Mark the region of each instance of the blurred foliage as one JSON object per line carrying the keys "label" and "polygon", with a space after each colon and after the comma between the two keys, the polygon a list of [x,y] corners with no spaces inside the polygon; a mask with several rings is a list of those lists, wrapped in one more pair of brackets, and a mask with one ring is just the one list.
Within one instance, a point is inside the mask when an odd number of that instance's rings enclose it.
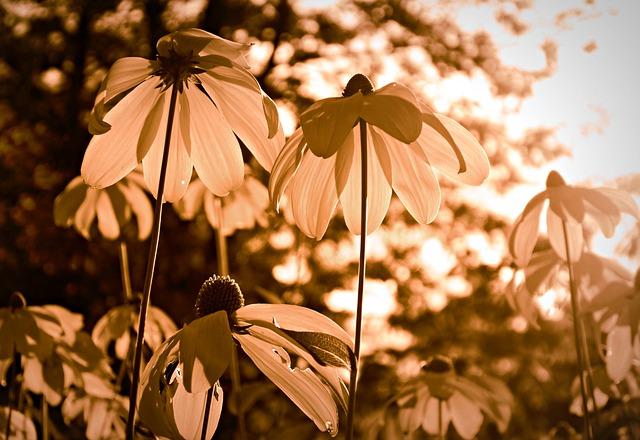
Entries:
{"label": "blurred foliage", "polygon": [[[519,102],[531,94],[533,83],[552,74],[556,65],[556,46],[549,40],[542,47],[548,63],[540,71],[525,71],[503,64],[488,32],[467,33],[445,14],[435,14],[416,0],[345,1],[327,8],[313,9],[285,0],[240,1],[172,0],[168,1],[2,0],[0,4],[0,174],[0,305],[5,305],[12,291],[23,291],[30,304],[59,304],[83,315],[88,329],[110,308],[122,302],[117,243],[97,237],[89,242],[70,229],[55,227],[52,214],[54,198],[77,173],[90,137],[85,126],[99,83],[113,61],[124,56],[153,57],[155,41],[170,30],[193,25],[233,40],[255,42],[250,61],[264,90],[283,108],[295,115],[317,98],[338,94],[350,76],[360,70],[376,82],[397,80],[408,84],[432,105],[433,83],[454,75],[481,76],[497,100],[511,98]],[[373,346],[362,373],[360,407],[363,415],[374,410],[377,402],[385,401],[422,360],[440,352],[504,380],[515,396],[514,415],[504,438],[539,438],[564,421],[579,429],[581,420],[569,414],[570,386],[576,371],[569,322],[542,323],[542,330],[524,332],[500,293],[499,269],[506,261],[504,244],[507,225],[483,206],[469,205],[448,182],[443,182],[443,207],[434,225],[419,227],[394,204],[378,237],[385,255],[370,258],[368,277],[387,282],[398,301],[382,318],[386,326],[411,337],[408,344]],[[357,268],[353,239],[338,221],[332,223],[323,242],[310,242],[278,216],[272,215],[268,229],[237,232],[229,241],[230,269],[249,302],[281,301],[305,305],[326,313],[339,322],[348,315],[329,312],[325,301],[331,290],[350,288]],[[169,313],[178,326],[194,318],[193,307],[198,287],[216,268],[214,235],[203,214],[190,223],[181,221],[173,209],[165,209],[152,302]],[[476,102],[462,100],[448,110],[478,137],[492,161],[492,188],[499,192],[520,181],[519,168],[525,165],[537,166],[565,152],[548,127],[533,128],[517,140],[508,135],[501,121],[485,118]],[[311,438],[316,435],[310,422],[278,391],[264,384],[256,368],[242,361],[243,375],[256,406],[247,413],[248,426],[255,438],[275,431],[278,438]],[[135,226],[122,231],[128,244],[134,291],[142,287],[148,243],[137,243]],[[277,281],[273,267],[304,258],[311,274],[308,282]],[[531,6],[529,1],[494,1],[499,21],[517,34],[527,31],[515,13],[504,13],[505,4],[514,3],[517,11]],[[452,264],[436,277],[424,261],[440,259],[438,243],[447,251]],[[217,438],[230,438],[236,420],[224,412]],[[445,281],[452,278],[463,281],[463,294],[446,293]],[[484,424],[479,438],[493,438],[498,434],[494,425]],[[447,8],[456,8],[456,2],[440,1]],[[486,249],[495,250],[487,260]]]}

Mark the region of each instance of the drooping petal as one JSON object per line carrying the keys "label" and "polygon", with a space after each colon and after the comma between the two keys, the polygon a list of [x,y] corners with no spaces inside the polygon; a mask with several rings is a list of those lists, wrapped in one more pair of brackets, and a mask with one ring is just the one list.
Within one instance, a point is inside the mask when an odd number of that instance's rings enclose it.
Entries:
{"label": "drooping petal", "polygon": [[146,79],[153,71],[154,62],[145,58],[135,57],[125,57],[117,60],[110,68],[106,78],[105,89],[105,103],[114,97],[136,86]]}
{"label": "drooping petal", "polygon": [[[456,181],[471,185],[479,185],[489,176],[490,166],[486,153],[475,137],[466,129],[456,121],[441,114],[423,114],[423,124],[421,133],[416,142],[424,153],[430,164],[450,178]],[[464,167],[460,166],[464,162]]]}
{"label": "drooping petal", "polygon": [[[181,330],[180,343],[180,365],[182,369],[183,383],[187,392],[194,393],[205,391],[216,383],[229,364],[233,347],[226,311],[219,311],[195,320]],[[202,344],[205,339],[208,344]],[[210,348],[215,346],[215,350]]]}
{"label": "drooping petal", "polygon": [[446,402],[440,403],[438,399],[431,397],[428,401],[422,422],[423,429],[428,433],[434,435],[438,435],[440,423],[439,416],[442,418],[442,429],[444,433],[446,433],[451,419],[451,415]]}
{"label": "drooping petal", "polygon": [[222,223],[218,214],[218,209],[216,206],[217,202],[215,196],[211,194],[205,194],[204,199],[204,206],[205,214],[210,225],[215,229],[222,228],[224,232],[224,224],[222,224],[224,221],[224,210],[222,214],[223,215]]}
{"label": "drooping petal", "polygon": [[75,213],[74,224],[77,230],[88,240],[90,236],[90,227],[96,215],[96,204],[101,192],[94,188],[87,188],[86,196],[83,202]]}
{"label": "drooping petal", "polygon": [[392,83],[369,95],[364,95],[362,108],[360,113],[363,119],[400,141],[407,144],[416,140],[420,134],[422,127],[422,115],[417,105],[417,101],[410,90],[400,83]]}
{"label": "drooping petal", "polygon": [[279,127],[279,116],[277,106],[273,100],[267,95],[263,93],[262,98],[263,109],[267,123],[268,129],[268,135],[269,139],[273,138],[277,134]]}
{"label": "drooping petal", "polygon": [[346,331],[332,320],[320,313],[308,308],[294,305],[284,304],[252,304],[241,308],[236,311],[236,317],[242,321],[251,322],[263,322],[272,323],[275,321],[282,328],[287,330],[313,332],[327,333],[339,339],[353,349],[353,341]]}
{"label": "drooping petal", "polygon": [[120,229],[113,206],[109,197],[105,190],[100,192],[97,200],[96,207],[98,222],[98,228],[101,234],[106,238],[112,240],[116,239],[120,233]]}
{"label": "drooping petal", "polygon": [[166,111],[165,102],[167,96],[166,92],[162,92],[157,96],[153,105],[149,113],[146,117],[139,136],[136,153],[138,163],[140,163],[147,154],[160,129],[161,130],[166,130],[166,119],[165,124],[162,128],[160,125],[162,121],[163,112]]}
{"label": "drooping petal", "polygon": [[337,204],[338,198],[336,193],[334,171],[336,156],[324,159],[315,155],[310,151],[306,151],[297,172],[290,181],[291,193],[291,205],[296,223],[305,235],[320,240],[324,234]]}
{"label": "drooping petal", "polygon": [[[184,387],[179,385],[173,397],[173,415],[177,431],[182,438],[189,440],[196,440],[201,439],[203,427],[207,396],[207,390],[197,393],[190,393],[186,391]],[[211,438],[215,432],[219,422],[223,405],[223,391],[217,382],[213,387],[213,391],[207,424],[206,438]]]}
{"label": "drooping petal", "polygon": [[206,187],[216,195],[222,197],[239,187],[242,183],[244,175],[244,165],[241,150],[236,138],[229,126],[220,112],[207,96],[195,87],[189,87],[185,92],[190,108],[191,157],[198,175]]}
{"label": "drooping petal", "polygon": [[299,127],[287,141],[278,155],[274,163],[269,181],[269,197],[273,208],[279,211],[279,205],[281,197],[289,184],[292,177],[302,160],[304,149],[303,147],[304,141],[302,129]]}
{"label": "drooping petal", "polygon": [[480,429],[484,418],[480,409],[477,405],[459,392],[455,392],[447,402],[451,415],[452,422],[456,430],[461,437],[465,439],[473,439]]}
{"label": "drooping petal", "polygon": [[[186,191],[192,175],[192,161],[188,154],[187,147],[184,143],[180,121],[183,100],[178,99],[173,120],[166,172],[163,201],[174,202],[180,199]],[[156,197],[158,192],[168,117],[170,103],[171,99],[165,99],[165,108],[163,112],[159,130],[147,154],[142,161],[145,180],[150,191]],[[170,87],[165,93],[171,93]]]}
{"label": "drooping petal", "polygon": [[633,198],[628,193],[623,191],[610,188],[597,188],[593,190],[604,194],[612,202],[617,206],[621,213],[626,213],[635,217],[638,218],[640,217],[640,213],[636,204]]}
{"label": "drooping petal", "polygon": [[[262,93],[216,78],[212,73],[198,75],[206,92],[212,99],[233,131],[242,141],[251,152],[261,166],[270,172],[277,155],[284,143],[284,135],[280,126],[275,135],[270,138],[271,132],[269,125],[264,113]],[[214,69],[214,73],[223,68]]]}
{"label": "drooping petal", "polygon": [[548,286],[550,278],[556,273],[560,260],[552,248],[546,250],[534,253],[524,270],[525,274],[525,281],[527,289],[531,294],[535,294],[541,291],[544,286]]}
{"label": "drooping petal", "polygon": [[633,358],[632,341],[632,334],[630,326],[616,326],[607,334],[606,343],[607,350],[606,355],[606,370],[608,375],[616,384],[623,380],[628,373],[632,365]]}
{"label": "drooping petal", "polygon": [[579,192],[574,191],[574,188],[566,185],[559,186],[552,186],[547,189],[548,196],[550,203],[550,209],[554,211],[561,219],[568,221],[573,220],[574,222],[581,223],[584,217],[584,204]]}
{"label": "drooping petal", "polygon": [[431,223],[435,218],[440,207],[441,194],[438,182],[429,164],[420,153],[416,151],[416,147],[412,144],[411,146],[402,143],[390,137],[380,136],[376,131],[372,130],[373,140],[375,145],[381,142],[385,143],[391,161],[392,179],[392,186],[401,201],[413,217],[418,223],[425,224]]}
{"label": "drooping petal", "polygon": [[427,386],[418,389],[417,393],[415,395],[415,406],[409,406],[403,407],[401,404],[398,412],[398,418],[403,431],[406,435],[412,433],[422,425],[425,415],[430,397]]}
{"label": "drooping petal", "polygon": [[158,40],[157,49],[159,54],[165,56],[169,56],[169,49],[172,48],[183,55],[196,54],[203,56],[212,54],[222,56],[240,64],[245,68],[249,68],[245,57],[248,52],[251,45],[244,43],[239,43],[225,39],[201,29],[193,28],[188,28],[177,31],[167,35]]}
{"label": "drooping petal", "polygon": [[525,267],[530,258],[538,238],[538,234],[541,211],[544,205],[543,203],[546,196],[546,192],[541,192],[532,198],[527,204],[522,214],[517,218],[515,222],[509,238],[509,250],[516,263],[521,267]]}
{"label": "drooping petal", "polygon": [[[367,129],[367,234],[374,232],[381,224],[387,212],[391,196],[391,187],[385,175],[377,155],[370,129]],[[346,224],[350,231],[356,235],[360,235],[361,209],[361,193],[362,171],[360,136],[360,130],[354,130],[354,144],[351,170],[344,188],[340,196],[340,200]]]}
{"label": "drooping petal", "polygon": [[[550,243],[553,249],[557,254],[561,258],[565,261],[575,263],[580,260],[582,253],[584,241],[582,225],[571,221],[565,221],[567,238],[566,236],[567,243],[565,243],[565,231],[563,227],[563,221],[553,210],[549,209],[547,213],[547,232]],[[570,261],[568,261],[566,246],[568,243]]]}
{"label": "drooping petal", "polygon": [[285,350],[275,348],[272,344],[256,338],[250,335],[236,334],[236,338],[245,352],[262,372],[291,399],[296,406],[315,423],[319,430],[328,432],[332,436],[337,435],[338,425],[338,410],[329,390],[310,368],[300,369],[292,366],[290,357]]}
{"label": "drooping petal", "polygon": [[152,77],[135,88],[110,111],[105,115],[105,121],[113,127],[104,134],[94,136],[90,142],[85,154],[82,164],[81,173],[86,183],[91,186],[101,188],[112,185],[133,170],[138,162],[137,157],[137,144],[142,128],[158,94],[156,87],[159,83],[159,78]]}
{"label": "drooping petal", "polygon": [[364,100],[362,94],[358,93],[346,98],[329,98],[318,101],[309,107],[300,117],[300,123],[310,150],[317,156],[327,158],[335,154],[357,122],[360,115]]}
{"label": "drooping petal", "polygon": [[73,219],[78,209],[84,200],[88,187],[84,182],[80,175],[69,182],[62,193],[57,196],[54,201],[54,221],[57,226],[69,226],[73,223]]}
{"label": "drooping petal", "polygon": [[126,184],[121,185],[120,189],[127,200],[137,219],[138,231],[138,240],[145,240],[151,233],[153,217],[153,213],[151,205],[147,196],[138,184],[128,179]]}
{"label": "drooping petal", "polygon": [[205,186],[199,178],[195,178],[190,184],[185,194],[182,199],[175,203],[173,205],[180,218],[184,220],[192,220],[202,208],[206,190]]}

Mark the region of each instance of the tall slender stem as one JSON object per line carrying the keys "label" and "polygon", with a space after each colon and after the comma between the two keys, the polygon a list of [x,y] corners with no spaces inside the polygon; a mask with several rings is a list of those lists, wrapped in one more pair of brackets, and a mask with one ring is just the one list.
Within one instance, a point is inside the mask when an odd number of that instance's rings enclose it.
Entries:
{"label": "tall slender stem", "polygon": [[[228,254],[226,240],[223,229],[224,221],[222,205],[222,198],[216,197],[214,203],[215,210],[218,221],[218,225],[215,229],[216,233],[217,269],[219,275],[223,276],[229,274]],[[237,349],[234,345],[232,352],[231,367],[231,375],[233,390],[233,394],[236,406],[239,432],[241,440],[247,440],[247,435],[243,406],[239,404],[237,397],[240,396],[241,384]],[[214,387],[211,387],[207,393],[203,425],[201,433],[201,439],[205,440],[211,404],[212,403]]]}
{"label": "tall slender stem", "polygon": [[121,239],[119,242],[119,261],[120,265],[121,277],[124,299],[125,304],[129,302],[133,297],[130,275],[129,266],[127,246],[125,241]]}
{"label": "tall slender stem", "polygon": [[364,283],[365,279],[366,261],[367,210],[367,135],[366,122],[361,118],[359,122],[360,129],[361,151],[361,204],[360,247],[358,277],[356,319],[354,350],[355,359],[351,369],[349,388],[349,397],[347,417],[347,427],[346,436],[347,440],[352,440],[354,433],[354,422],[355,418],[357,386],[362,326],[362,314]]}
{"label": "tall slender stem", "polygon": [[442,411],[443,407],[443,401],[440,399],[438,399],[438,433],[439,439],[444,440],[443,417]]}
{"label": "tall slender stem", "polygon": [[15,396],[17,386],[19,394],[22,387],[22,382],[19,376],[19,371],[21,360],[21,356],[14,347],[13,352],[13,358],[9,373],[7,377],[10,379],[8,393],[8,413],[5,432],[5,439],[10,439],[12,414],[14,407],[16,398]]}
{"label": "tall slender stem", "polygon": [[562,219],[563,232],[567,264],[569,275],[570,292],[572,308],[574,336],[579,370],[580,389],[582,401],[582,407],[584,415],[584,428],[586,439],[591,440],[592,436],[590,418],[587,402],[587,392],[584,374],[584,356],[582,348],[581,335],[579,317],[579,306],[573,271],[573,267],[571,260],[566,222]]}
{"label": "tall slender stem", "polygon": [[176,104],[178,87],[175,83],[172,87],[165,139],[157,194],[154,212],[154,219],[148,256],[143,294],[140,310],[131,383],[129,401],[129,409],[126,433],[127,440],[134,440],[136,405],[144,339],[144,334],[153,278],[160,235],[164,190],[170,143]]}
{"label": "tall slender stem", "polygon": [[586,331],[583,318],[579,320],[580,327],[582,348],[583,352],[587,376],[587,384],[590,396],[593,403],[593,408],[595,416],[593,421],[596,432],[599,428],[600,412],[596,402],[595,393],[595,388],[593,374],[593,370],[591,362]]}

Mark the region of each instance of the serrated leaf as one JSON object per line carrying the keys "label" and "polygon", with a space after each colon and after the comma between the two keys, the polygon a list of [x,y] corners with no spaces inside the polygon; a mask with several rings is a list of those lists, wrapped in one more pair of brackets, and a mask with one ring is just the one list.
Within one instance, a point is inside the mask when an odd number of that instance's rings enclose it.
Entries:
{"label": "serrated leaf", "polygon": [[342,367],[350,369],[355,362],[354,355],[350,348],[343,341],[332,335],[318,332],[305,332],[280,329],[286,334],[307,350],[320,365],[327,366]]}

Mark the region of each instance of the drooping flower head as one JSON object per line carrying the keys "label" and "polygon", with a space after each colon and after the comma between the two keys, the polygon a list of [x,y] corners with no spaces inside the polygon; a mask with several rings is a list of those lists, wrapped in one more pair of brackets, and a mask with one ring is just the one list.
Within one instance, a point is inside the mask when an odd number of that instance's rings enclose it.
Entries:
{"label": "drooping flower head", "polygon": [[[204,405],[208,388],[214,388],[207,435],[211,436],[215,430],[221,413],[223,393],[218,380],[229,364],[234,340],[262,372],[292,400],[321,430],[335,436],[338,429],[338,405],[346,407],[347,393],[339,372],[340,368],[351,368],[353,343],[344,330],[324,315],[303,307],[291,305],[254,304],[246,306],[238,285],[228,277],[213,276],[203,284],[196,301],[196,319],[170,337],[156,352],[144,371],[138,400],[139,414],[142,422],[157,435],[173,438],[199,438],[204,420]],[[299,358],[303,364],[293,364],[293,357]]]}
{"label": "drooping flower head", "polygon": [[157,43],[157,60],[134,57],[123,58],[116,61],[103,81],[90,116],[89,131],[94,135],[86,151],[82,166],[82,176],[89,185],[100,188],[112,185],[131,171],[141,161],[145,179],[150,190],[157,193],[172,91],[175,86],[178,94],[173,121],[164,196],[166,201],[177,201],[185,194],[194,168],[206,186],[218,196],[224,196],[242,183],[244,168],[241,150],[236,135],[247,147],[265,169],[270,170],[279,147],[284,141],[275,104],[262,91],[258,83],[249,71],[245,57],[250,45],[231,42],[199,29],[184,29],[164,36]]}
{"label": "drooping flower head", "polygon": [[541,213],[545,205],[545,201],[549,200],[549,208],[547,212],[547,234],[552,248],[563,260],[567,261],[566,249],[564,239],[564,230],[566,226],[570,259],[573,264],[580,259],[584,245],[584,237],[583,222],[586,217],[590,217],[600,229],[606,237],[611,237],[624,212],[639,218],[639,213],[634,200],[625,192],[609,188],[589,188],[567,185],[559,173],[551,171],[547,177],[546,189],[533,197],[526,205],[521,215],[517,218],[509,239],[509,250],[516,263],[522,267],[527,265],[537,241]]}
{"label": "drooping flower head", "polygon": [[445,116],[435,113],[424,104],[418,101],[411,90],[399,83],[391,83],[376,90],[365,75],[357,74],[348,83],[341,97],[323,99],[310,106],[301,116],[301,126],[289,139],[279,154],[274,165],[269,185],[270,198],[276,209],[286,190],[297,225],[307,236],[322,239],[339,199],[347,226],[352,233],[360,235],[361,160],[360,119],[367,122],[367,234],[377,229],[386,215],[393,189],[411,214],[419,223],[426,224],[434,220],[440,206],[440,189],[432,166],[455,180],[478,185],[488,176],[489,166],[486,154],[473,135],[456,122]]}
{"label": "drooping flower head", "polygon": [[140,171],[134,170],[127,176],[113,185],[103,189],[93,188],[84,183],[81,176],[74,178],[56,198],[54,202],[54,220],[56,225],[67,227],[72,225],[86,239],[90,238],[91,225],[97,217],[98,230],[101,235],[113,241],[119,237],[122,229],[131,219],[132,213],[137,217],[138,239],[143,240],[147,238],[151,231],[153,212],[147,196],[144,190],[146,186]]}

